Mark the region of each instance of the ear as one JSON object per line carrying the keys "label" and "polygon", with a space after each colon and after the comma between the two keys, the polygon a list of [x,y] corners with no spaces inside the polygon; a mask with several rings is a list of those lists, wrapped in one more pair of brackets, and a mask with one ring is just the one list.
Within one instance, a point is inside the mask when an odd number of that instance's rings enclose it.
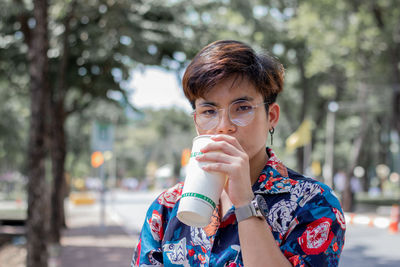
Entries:
{"label": "ear", "polygon": [[269,105],[268,120],[270,127],[276,127],[277,123],[278,124],[280,113],[280,107],[277,103],[273,103]]}

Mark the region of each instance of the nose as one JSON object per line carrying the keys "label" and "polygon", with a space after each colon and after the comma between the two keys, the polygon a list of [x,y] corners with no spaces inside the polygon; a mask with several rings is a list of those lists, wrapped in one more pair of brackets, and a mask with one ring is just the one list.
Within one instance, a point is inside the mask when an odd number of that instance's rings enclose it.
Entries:
{"label": "nose", "polygon": [[222,134],[226,134],[235,132],[237,126],[234,124],[232,122],[229,117],[228,112],[228,110],[224,109],[223,111],[222,109],[219,115],[220,116],[218,126],[217,124],[216,129],[217,133]]}

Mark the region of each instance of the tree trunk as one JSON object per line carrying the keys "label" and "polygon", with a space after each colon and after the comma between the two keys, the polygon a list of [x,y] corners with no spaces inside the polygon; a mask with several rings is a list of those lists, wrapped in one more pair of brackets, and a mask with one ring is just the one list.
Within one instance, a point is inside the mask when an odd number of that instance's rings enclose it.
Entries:
{"label": "tree trunk", "polygon": [[300,173],[304,174],[305,171],[304,166],[304,147],[298,147],[296,150],[296,154],[297,170]]}
{"label": "tree trunk", "polygon": [[60,243],[61,229],[66,226],[65,219],[64,202],[67,192],[65,174],[65,163],[67,150],[66,145],[66,140],[65,123],[67,114],[64,107],[67,85],[66,75],[68,66],[68,60],[70,52],[68,37],[70,33],[70,21],[73,16],[76,5],[76,1],[71,1],[68,12],[65,17],[64,21],[63,48],[63,52],[58,72],[57,80],[57,84],[53,89],[51,93],[50,104],[51,111],[50,118],[51,118],[50,133],[51,137],[50,150],[51,151],[52,167],[53,180],[51,194],[51,208],[50,231],[49,239],[53,244],[57,245]]}
{"label": "tree trunk", "polygon": [[[400,72],[399,68],[400,60],[400,44],[390,42],[396,37],[393,37],[399,33],[397,33],[398,27],[394,27],[392,39],[389,43],[389,45],[393,45],[393,47],[389,47],[388,51],[389,51],[391,61],[393,84],[393,95],[392,100],[393,98],[392,119],[391,117],[392,123],[391,128],[397,131],[400,136]],[[377,3],[374,3],[372,7],[372,11],[376,24],[383,34],[387,28],[387,23],[384,22],[384,14],[382,10]]]}
{"label": "tree trunk", "polygon": [[[307,113],[307,109],[309,105],[309,101],[310,97],[309,98],[310,91],[309,80],[306,76],[306,55],[307,51],[303,43],[303,47],[298,50],[298,65],[300,72],[300,79],[301,81],[300,88],[303,92],[302,97],[302,104],[300,114],[300,118],[298,118],[301,124],[305,120]],[[305,165],[305,160],[307,160],[304,155],[305,146],[297,148],[297,170],[301,173],[305,173],[305,168],[308,163],[308,161]]]}
{"label": "tree trunk", "polygon": [[59,103],[53,103],[51,116],[52,120],[51,125],[51,148],[52,172],[53,178],[51,194],[51,209],[50,226],[49,241],[56,244],[60,244],[61,230],[64,225],[65,227],[64,203],[64,199],[66,196],[65,164],[66,154],[66,144],[64,127],[65,119],[63,104]]}
{"label": "tree trunk", "polygon": [[[354,169],[357,165],[360,155],[361,150],[365,139],[368,128],[368,122],[367,113],[366,109],[363,109],[361,115],[361,122],[362,122],[359,133],[355,139],[353,143],[352,150],[350,154],[349,163],[346,173],[346,178],[344,191],[342,197],[342,204],[343,210],[347,212],[352,211],[354,204],[353,202],[354,198],[354,193],[351,187],[351,181],[353,174]],[[358,101],[358,103],[365,103],[367,98],[367,90],[366,85],[362,84],[360,90]]]}
{"label": "tree trunk", "polygon": [[34,17],[36,21],[36,25],[33,31],[29,48],[28,57],[29,63],[31,108],[30,131],[28,151],[28,204],[27,227],[27,267],[46,267],[48,258],[47,245],[48,212],[47,205],[47,195],[45,175],[46,142],[45,138],[46,134],[46,100],[49,96],[48,71],[48,62],[47,53],[48,47],[47,24],[47,0],[34,0]]}
{"label": "tree trunk", "polygon": [[400,63],[400,58],[399,54],[400,52],[396,49],[400,49],[400,45],[396,45],[395,49],[393,49],[392,48],[391,55],[392,60],[393,78],[394,82],[393,89],[393,101],[392,122],[392,128],[396,130],[398,130],[397,131],[400,137],[400,72],[398,67]]}

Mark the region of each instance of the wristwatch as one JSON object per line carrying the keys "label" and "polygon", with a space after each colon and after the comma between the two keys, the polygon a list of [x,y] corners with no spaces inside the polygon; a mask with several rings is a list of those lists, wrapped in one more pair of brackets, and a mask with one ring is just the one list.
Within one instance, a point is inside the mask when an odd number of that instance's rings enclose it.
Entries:
{"label": "wristwatch", "polygon": [[248,204],[243,206],[237,207],[235,207],[235,213],[237,220],[238,223],[249,218],[254,216],[256,217],[263,218],[263,216],[265,219],[268,213],[268,207],[266,202],[264,198],[260,195],[256,195],[252,201]]}

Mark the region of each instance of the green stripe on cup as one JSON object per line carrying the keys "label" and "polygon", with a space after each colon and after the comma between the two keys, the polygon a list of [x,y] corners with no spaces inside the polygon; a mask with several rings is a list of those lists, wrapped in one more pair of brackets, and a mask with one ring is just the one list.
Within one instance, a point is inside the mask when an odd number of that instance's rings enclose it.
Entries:
{"label": "green stripe on cup", "polygon": [[196,157],[203,154],[202,152],[192,152],[190,156],[190,158],[195,157]]}
{"label": "green stripe on cup", "polygon": [[193,197],[201,199],[212,205],[213,209],[217,208],[216,207],[216,205],[213,200],[208,197],[198,193],[190,192],[188,193],[186,193],[182,194],[181,198],[188,197]]}

